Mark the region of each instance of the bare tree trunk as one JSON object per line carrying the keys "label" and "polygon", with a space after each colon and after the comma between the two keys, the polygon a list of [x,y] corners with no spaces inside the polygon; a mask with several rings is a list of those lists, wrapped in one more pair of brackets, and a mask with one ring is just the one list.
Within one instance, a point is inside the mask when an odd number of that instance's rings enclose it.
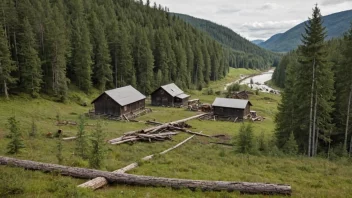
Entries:
{"label": "bare tree trunk", "polygon": [[352,151],[352,134],[351,137],[350,144],[349,157],[351,157]]}
{"label": "bare tree trunk", "polygon": [[188,188],[193,190],[200,189],[204,191],[240,191],[241,193],[258,194],[272,194],[291,195],[292,190],[290,185],[282,184],[252,183],[247,182],[225,181],[215,181],[197,180],[181,179],[146,176],[127,174],[112,173],[110,172],[91,169],[71,167],[53,164],[36,162],[27,160],[21,160],[13,158],[4,157],[0,157],[0,165],[7,165],[25,168],[31,170],[40,170],[44,172],[56,172],[62,175],[85,179],[92,179],[98,177],[102,177],[106,178],[108,182],[113,183],[113,182],[122,184],[142,186],[159,187],[184,188]]}
{"label": "bare tree trunk", "polygon": [[315,78],[315,59],[314,57],[313,64],[313,74],[311,90],[311,97],[310,108],[309,129],[309,138],[308,145],[308,157],[311,157],[312,149],[312,131],[313,119],[312,121],[313,115],[313,108],[314,94]]}
{"label": "bare tree trunk", "polygon": [[347,150],[348,132],[349,127],[350,111],[351,102],[352,94],[352,86],[351,84],[350,89],[348,103],[347,109],[346,122],[345,134],[344,145],[344,149]]}
{"label": "bare tree trunk", "polygon": [[318,145],[319,129],[319,126],[316,131],[315,146],[314,154],[316,157],[317,153]]}
{"label": "bare tree trunk", "polygon": [[4,92],[7,100],[8,98],[9,100],[8,90],[6,80],[4,80]]}
{"label": "bare tree trunk", "polygon": [[117,74],[117,57],[116,48],[114,52],[114,56],[115,62],[114,60],[115,74],[115,88],[119,87],[118,86],[118,82],[117,84],[118,80],[117,77],[118,79]]}
{"label": "bare tree trunk", "polygon": [[329,134],[329,138],[328,151],[328,158],[327,156],[328,160],[330,157],[331,143],[331,137],[332,129],[331,129]]}
{"label": "bare tree trunk", "polygon": [[[103,186],[108,184],[108,181],[103,177],[96,177],[98,178],[94,178],[94,179],[79,185],[78,187],[89,188],[93,189],[97,189],[103,187]],[[139,166],[139,162],[135,162],[131,164],[120,169],[113,171],[113,173],[124,173],[133,169]],[[175,149],[188,141],[194,137],[196,135],[193,135],[180,143],[158,154],[162,155],[165,154],[170,151],[174,149]],[[150,160],[154,157],[154,153],[153,155],[145,156],[147,157],[142,158],[142,161],[146,161]]]}
{"label": "bare tree trunk", "polygon": [[316,127],[317,117],[316,119],[317,113],[317,107],[318,99],[317,90],[315,90],[315,100],[314,109],[313,122],[313,126],[312,133],[313,131],[312,138],[312,156],[315,156],[315,141],[316,137],[315,139],[316,133]]}

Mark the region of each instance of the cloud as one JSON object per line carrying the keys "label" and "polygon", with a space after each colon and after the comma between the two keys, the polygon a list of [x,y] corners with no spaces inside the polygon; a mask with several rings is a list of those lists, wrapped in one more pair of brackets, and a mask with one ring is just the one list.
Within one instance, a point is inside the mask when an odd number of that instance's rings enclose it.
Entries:
{"label": "cloud", "polygon": [[352,0],[323,0],[322,3],[322,5],[326,6],[327,5],[334,5],[341,4],[347,2],[352,2]]}
{"label": "cloud", "polygon": [[283,8],[284,7],[278,4],[274,3],[267,2],[269,3],[266,3],[258,9],[263,10],[274,10],[279,8]]}
{"label": "cloud", "polygon": [[241,9],[233,8],[219,8],[216,12],[216,14],[227,14],[236,13],[241,11]]}
{"label": "cloud", "polygon": [[272,21],[258,22],[246,23],[242,24],[240,28],[244,30],[252,31],[261,30],[283,30],[291,28],[301,22],[300,20],[288,20],[286,21]]}

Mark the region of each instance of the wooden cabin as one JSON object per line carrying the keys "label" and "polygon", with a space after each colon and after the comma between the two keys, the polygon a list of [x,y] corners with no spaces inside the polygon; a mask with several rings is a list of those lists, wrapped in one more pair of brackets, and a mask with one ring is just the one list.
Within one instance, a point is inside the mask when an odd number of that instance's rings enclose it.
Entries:
{"label": "wooden cabin", "polygon": [[119,117],[127,113],[131,113],[145,109],[145,101],[146,97],[137,90],[131,86],[127,86],[118,88],[106,91],[103,93],[92,102],[94,105],[96,115],[109,115]]}
{"label": "wooden cabin", "polygon": [[188,100],[190,96],[184,93],[178,86],[173,83],[166,85],[160,87],[151,94],[152,105],[155,106],[186,106],[188,102]]}
{"label": "wooden cabin", "polygon": [[231,117],[235,118],[242,119],[249,114],[250,114],[250,108],[252,105],[250,101],[248,100],[233,99],[225,98],[216,98],[212,105],[214,115],[216,115],[222,117]]}

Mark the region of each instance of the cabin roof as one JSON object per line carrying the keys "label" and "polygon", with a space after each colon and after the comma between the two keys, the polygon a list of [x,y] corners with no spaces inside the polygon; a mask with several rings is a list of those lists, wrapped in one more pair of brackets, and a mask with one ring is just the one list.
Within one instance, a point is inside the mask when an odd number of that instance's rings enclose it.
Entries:
{"label": "cabin roof", "polygon": [[162,90],[163,89],[169,94],[173,97],[177,96],[184,93],[176,84],[172,83],[167,85],[161,86]]}
{"label": "cabin roof", "polygon": [[184,99],[189,97],[191,96],[183,93],[178,95],[177,94],[176,98]]}
{"label": "cabin roof", "polygon": [[110,90],[108,90],[103,93],[97,98],[91,103],[93,103],[104,94],[106,94],[116,102],[120,105],[123,106],[139,101],[145,99],[146,97],[137,90],[131,86],[127,86]]}
{"label": "cabin roof", "polygon": [[245,109],[248,103],[249,103],[251,107],[252,105],[249,100],[232,99],[226,98],[216,98],[212,105],[212,106],[219,107],[231,108],[240,109]]}

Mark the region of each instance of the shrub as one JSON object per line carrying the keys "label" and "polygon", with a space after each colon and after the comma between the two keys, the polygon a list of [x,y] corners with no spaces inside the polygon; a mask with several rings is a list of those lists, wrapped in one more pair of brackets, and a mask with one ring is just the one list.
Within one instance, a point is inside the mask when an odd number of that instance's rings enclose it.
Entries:
{"label": "shrub", "polygon": [[76,140],[76,148],[75,148],[77,155],[84,159],[87,159],[87,152],[88,146],[87,137],[85,129],[86,119],[84,115],[83,114],[79,116],[78,129],[78,131],[76,135],[77,139]]}
{"label": "shrub", "polygon": [[268,144],[266,140],[265,139],[265,135],[263,131],[260,136],[258,138],[258,150],[262,153],[267,153],[269,149],[268,148]]}
{"label": "shrub", "polygon": [[32,119],[32,123],[31,128],[29,134],[30,137],[36,137],[37,133],[37,126],[34,119]]}
{"label": "shrub", "polygon": [[59,176],[56,176],[56,179],[52,182],[51,182],[47,188],[47,191],[51,193],[53,193],[54,197],[60,197],[64,198],[71,197],[90,197],[89,195],[90,191],[80,188],[76,187],[77,184],[73,182],[67,178],[63,178]]}
{"label": "shrub", "polygon": [[89,164],[91,168],[100,168],[103,162],[106,150],[105,148],[104,135],[101,124],[99,121],[96,126],[96,128],[93,132],[91,136],[92,136],[91,141],[91,151],[89,160]]}
{"label": "shrub", "polygon": [[6,169],[6,171],[4,170],[0,172],[0,197],[15,196],[13,195],[25,193],[24,192],[25,188],[23,177],[23,174],[24,170],[22,169],[15,169],[14,171]]}

